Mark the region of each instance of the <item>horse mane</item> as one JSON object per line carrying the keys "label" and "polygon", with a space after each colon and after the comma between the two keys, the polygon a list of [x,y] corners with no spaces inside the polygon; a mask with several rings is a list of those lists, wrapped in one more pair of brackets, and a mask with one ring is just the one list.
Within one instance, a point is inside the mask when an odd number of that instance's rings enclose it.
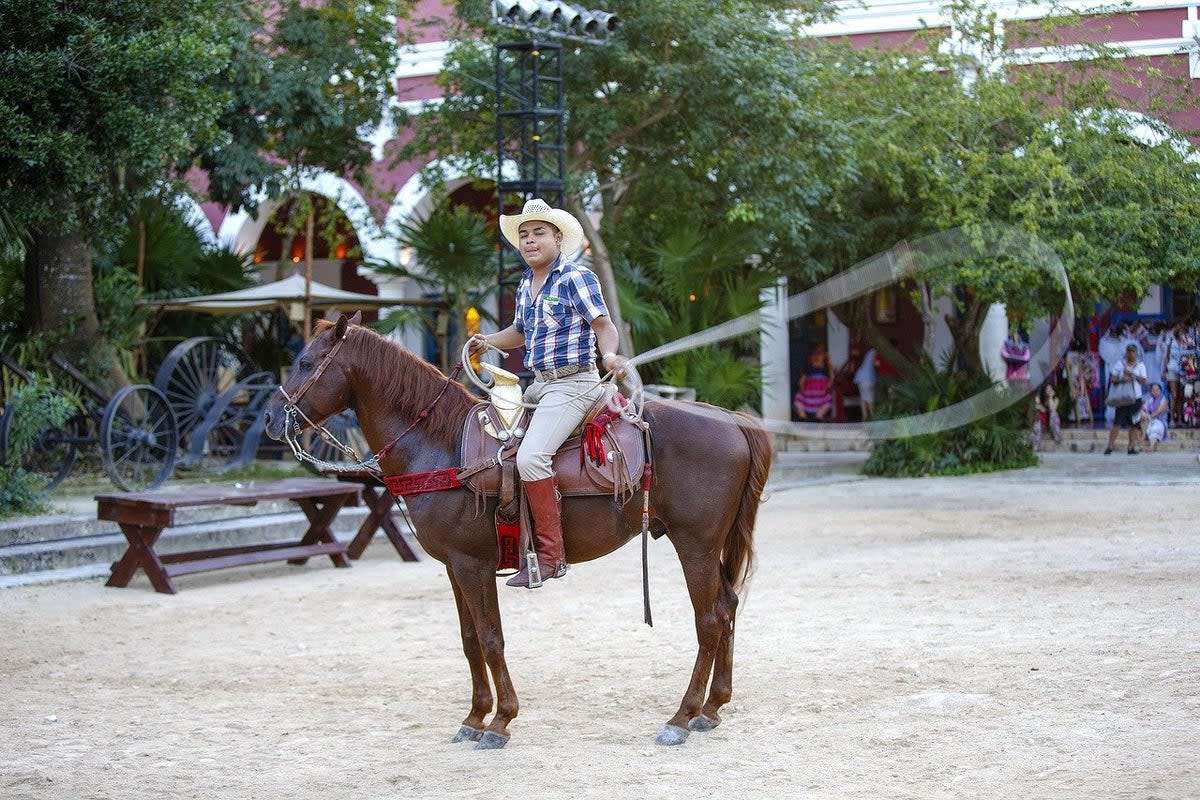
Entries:
{"label": "horse mane", "polygon": [[[407,418],[415,420],[418,414],[430,406],[444,389],[444,393],[421,425],[422,433],[453,452],[457,451],[464,421],[469,411],[479,400],[460,383],[449,379],[438,369],[391,340],[369,328],[353,324],[348,329],[344,347],[359,369],[371,377],[371,387],[385,407],[399,410]],[[334,324],[323,320],[317,330],[323,331]]]}

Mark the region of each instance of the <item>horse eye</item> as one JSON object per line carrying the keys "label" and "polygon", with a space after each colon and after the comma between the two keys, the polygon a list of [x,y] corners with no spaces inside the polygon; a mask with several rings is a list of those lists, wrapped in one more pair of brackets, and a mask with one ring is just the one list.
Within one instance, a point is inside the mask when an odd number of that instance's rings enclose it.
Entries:
{"label": "horse eye", "polygon": [[301,359],[298,364],[298,369],[305,371],[311,370],[313,366],[311,360],[307,359]]}

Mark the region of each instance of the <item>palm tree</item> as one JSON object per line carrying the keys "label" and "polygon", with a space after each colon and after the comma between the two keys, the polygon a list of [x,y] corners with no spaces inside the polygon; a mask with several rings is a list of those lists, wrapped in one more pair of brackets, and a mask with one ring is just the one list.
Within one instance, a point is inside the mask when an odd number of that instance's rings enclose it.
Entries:
{"label": "palm tree", "polygon": [[396,236],[401,246],[412,248],[414,268],[385,264],[371,265],[378,272],[412,279],[441,297],[445,306],[432,312],[427,309],[394,311],[376,326],[387,332],[418,320],[441,340],[441,368],[446,372],[467,338],[464,321],[469,308],[480,306],[480,301],[497,289],[495,237],[489,234],[486,217],[466,206],[454,206],[439,202],[426,217],[401,225]]}

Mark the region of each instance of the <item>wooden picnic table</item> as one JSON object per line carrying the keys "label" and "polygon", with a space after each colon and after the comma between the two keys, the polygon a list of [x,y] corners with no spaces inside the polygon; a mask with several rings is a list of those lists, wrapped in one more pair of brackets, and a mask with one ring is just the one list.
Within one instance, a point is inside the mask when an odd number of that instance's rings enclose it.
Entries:
{"label": "wooden picnic table", "polygon": [[[125,587],[140,566],[157,592],[173,594],[177,591],[171,579],[180,575],[280,560],[302,565],[312,556],[327,555],[336,567],[348,569],[347,546],[335,538],[330,526],[342,507],[358,499],[359,487],[349,483],[316,478],[300,478],[244,484],[211,485],[155,491],[96,495],[98,519],[117,522],[128,543],[128,548],[120,560],[114,563],[106,586]],[[223,505],[254,505],[260,501],[290,499],[303,510],[310,524],[300,540],[192,551],[159,555],[154,548],[164,530],[176,525],[176,515],[181,509]]]}
{"label": "wooden picnic table", "polygon": [[358,484],[361,488],[362,499],[368,510],[368,515],[362,523],[356,535],[347,547],[347,554],[351,559],[358,560],[376,533],[381,527],[403,561],[418,561],[419,557],[410,546],[396,523],[393,514],[397,507],[396,499],[381,483],[378,477],[366,470],[336,473],[335,477],[340,481]]}

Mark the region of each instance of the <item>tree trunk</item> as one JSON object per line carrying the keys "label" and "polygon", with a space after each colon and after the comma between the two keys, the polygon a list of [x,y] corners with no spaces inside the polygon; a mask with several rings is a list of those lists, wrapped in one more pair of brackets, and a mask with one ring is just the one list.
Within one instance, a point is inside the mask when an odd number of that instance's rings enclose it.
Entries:
{"label": "tree trunk", "polygon": [[92,364],[90,371],[113,391],[130,383],[111,346],[101,338],[95,304],[90,243],[81,230],[50,232],[42,230],[34,233],[26,252],[25,273],[27,328],[30,334],[53,334],[56,352],[75,365]]}
{"label": "tree trunk", "polygon": [[979,333],[991,303],[983,303],[974,295],[969,301],[965,311],[959,319],[952,315],[946,315],[946,321],[958,353],[962,360],[965,372],[971,375],[982,375],[986,373],[979,350]]}
{"label": "tree trunk", "polygon": [[616,327],[620,338],[620,351],[627,356],[634,355],[631,336],[622,318],[615,276],[607,248],[597,228],[592,224],[583,207],[575,195],[568,193],[564,195],[567,208],[580,222],[591,249],[592,258],[591,267],[598,277],[612,321]]}

